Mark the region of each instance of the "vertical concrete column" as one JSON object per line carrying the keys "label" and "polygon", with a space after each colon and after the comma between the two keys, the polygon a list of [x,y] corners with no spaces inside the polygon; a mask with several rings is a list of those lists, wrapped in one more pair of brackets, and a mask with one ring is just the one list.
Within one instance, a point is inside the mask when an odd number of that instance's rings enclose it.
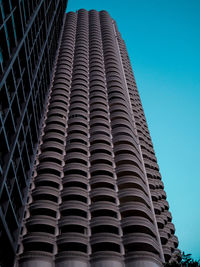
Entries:
{"label": "vertical concrete column", "polygon": [[101,29],[99,17],[99,13],[92,9],[89,13],[90,51],[90,121],[90,160],[91,166],[90,170],[91,176],[90,182],[91,190],[90,196],[91,198],[91,204],[90,208],[91,212],[91,219],[90,223],[91,231],[91,238],[90,240],[92,252],[91,257],[91,266],[94,267],[102,266],[107,267],[119,267],[123,266],[123,246],[121,240],[122,233],[120,225],[120,216],[118,206],[119,203],[117,195],[117,190],[115,168],[110,121],[107,90],[103,54],[103,48],[101,34]]}
{"label": "vertical concrete column", "polygon": [[[58,253],[56,257],[56,267],[72,267],[84,267],[88,266],[89,242],[89,215],[88,211],[89,199],[88,194],[89,188],[88,184],[89,174],[89,124],[88,122],[89,118],[88,114],[89,110],[88,106],[89,102],[88,97],[88,91],[89,81],[88,72],[89,64],[88,23],[88,12],[84,10],[80,10],[76,13],[71,13],[73,25],[68,29],[70,32],[65,41],[66,47],[64,48],[65,52],[69,51],[70,54],[69,62],[66,62],[67,65],[73,62],[72,80],[70,88],[70,104],[68,118],[68,125],[64,159],[65,163],[64,168],[64,177],[62,182],[63,188],[61,193],[62,203],[60,208],[61,216],[59,222],[59,235],[57,239],[58,249]],[[69,50],[68,38],[73,35],[72,50]]]}

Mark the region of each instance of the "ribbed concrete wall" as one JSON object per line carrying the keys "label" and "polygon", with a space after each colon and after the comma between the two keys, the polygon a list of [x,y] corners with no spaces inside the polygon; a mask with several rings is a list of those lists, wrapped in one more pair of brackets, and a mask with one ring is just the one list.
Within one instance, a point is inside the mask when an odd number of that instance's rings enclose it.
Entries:
{"label": "ribbed concrete wall", "polygon": [[71,12],[66,15],[66,20],[58,56],[54,81],[51,90],[34,174],[20,243],[17,264],[21,267],[27,266],[86,267],[86,266],[99,267],[161,266],[164,260],[169,261],[177,251],[177,239],[174,235],[174,227],[171,221],[171,217],[153,148],[125,45],[117,29],[116,25],[107,12],[80,10],[76,13]]}

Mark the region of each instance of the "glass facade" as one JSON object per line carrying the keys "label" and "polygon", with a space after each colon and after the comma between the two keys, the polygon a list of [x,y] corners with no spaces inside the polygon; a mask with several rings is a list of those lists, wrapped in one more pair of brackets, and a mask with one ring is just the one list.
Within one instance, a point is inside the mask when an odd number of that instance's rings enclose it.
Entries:
{"label": "glass facade", "polygon": [[41,119],[43,115],[43,108],[48,92],[54,60],[66,5],[66,0],[0,0],[0,243],[1,247],[0,252],[0,266],[12,266],[17,247],[24,207],[27,200],[27,194],[40,132]]}

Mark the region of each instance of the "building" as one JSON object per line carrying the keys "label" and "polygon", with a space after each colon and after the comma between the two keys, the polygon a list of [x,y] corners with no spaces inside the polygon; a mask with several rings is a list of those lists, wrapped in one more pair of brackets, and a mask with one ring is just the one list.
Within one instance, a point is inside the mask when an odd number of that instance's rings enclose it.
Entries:
{"label": "building", "polygon": [[[35,160],[25,211],[18,244],[17,255],[15,263],[15,267],[31,267],[35,266],[50,267],[120,267],[124,266],[129,267],[135,266],[152,267],[162,266],[162,262],[172,260],[178,252],[177,248],[178,242],[175,235],[168,204],[144,114],[126,48],[115,23],[106,11],[87,11],[82,9],[75,13],[71,12],[66,15],[64,26],[61,27],[63,16],[55,16],[60,20],[59,27],[62,36],[59,42],[52,82],[50,86],[44,80],[42,85],[46,88],[43,99],[34,101],[39,105],[31,106],[32,110],[27,108],[27,121],[39,110],[38,106],[45,106],[46,112],[40,129],[38,120],[38,127],[29,128],[30,133],[23,143],[29,146],[31,138],[35,138],[35,143],[39,142],[38,151]],[[5,199],[12,208],[19,202],[8,195],[7,183],[5,182],[2,207]],[[24,164],[29,160],[30,152],[26,155],[22,154],[18,143],[19,160]],[[3,222],[9,224],[8,217],[2,212]],[[15,184],[21,176],[13,171]],[[50,34],[51,41],[47,42],[53,45],[57,39]],[[36,92],[31,88],[31,97],[36,97]],[[25,121],[22,127],[28,132]],[[16,163],[11,159],[12,165],[14,170]],[[28,189],[29,181],[24,188]],[[46,52],[44,59],[49,56]],[[5,262],[3,266],[10,266]],[[44,104],[47,97],[47,105]]]}
{"label": "building", "polygon": [[27,1],[21,0],[16,1],[12,0],[0,0],[0,267],[4,266],[8,267],[12,266],[16,252],[23,214],[24,208],[27,201],[27,195],[37,146],[39,137],[41,119],[43,114],[43,108],[48,90],[56,50],[61,27],[63,23],[63,18],[66,7],[66,0],[31,0]]}

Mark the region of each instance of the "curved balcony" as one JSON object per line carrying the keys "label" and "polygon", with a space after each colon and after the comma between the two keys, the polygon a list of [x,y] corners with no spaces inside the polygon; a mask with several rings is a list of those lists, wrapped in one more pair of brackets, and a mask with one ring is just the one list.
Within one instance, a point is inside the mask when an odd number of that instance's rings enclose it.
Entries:
{"label": "curved balcony", "polygon": [[[90,78],[90,85],[91,87],[97,84],[98,82],[98,85],[105,87],[105,81],[103,77],[102,78],[99,76],[94,76]],[[94,59],[93,60],[95,60],[95,64],[98,64],[99,60]],[[101,64],[104,62],[100,63]],[[91,62],[92,63],[92,59]]]}
{"label": "curved balcony", "polygon": [[122,164],[124,165],[116,166],[116,171],[118,178],[126,176],[130,176],[137,177],[143,180],[144,182],[145,180],[144,175],[142,171],[137,167],[133,165],[129,164]]}
{"label": "curved balcony", "polygon": [[119,218],[118,209],[117,205],[111,202],[106,201],[102,201],[100,202],[95,202],[91,204],[90,209],[91,214],[92,218],[99,217],[106,217]]}
{"label": "curved balcony", "polygon": [[167,210],[166,209],[163,213],[164,217],[165,215],[167,219],[170,223],[172,219],[171,211],[170,213],[168,210]]}
{"label": "curved balcony", "polygon": [[167,198],[166,193],[163,189],[158,189],[161,196],[161,199],[162,197],[165,201],[166,200],[166,196]]}
{"label": "curved balcony", "polygon": [[171,240],[174,244],[175,248],[179,247],[178,246],[178,239],[174,234],[171,238]]}
{"label": "curved balcony", "polygon": [[108,119],[103,117],[102,119],[102,116],[99,120],[99,118],[94,118],[90,120],[90,127],[92,128],[99,125],[100,124],[102,124],[102,128],[103,127],[109,128],[109,123]]}
{"label": "curved balcony", "polygon": [[111,152],[112,154],[111,141],[111,136],[109,135],[107,135],[107,131],[103,132],[102,131],[98,132],[100,131],[96,132],[95,131],[92,135],[91,133],[90,142],[91,145],[90,149],[91,151],[102,148],[103,149],[104,149]]}
{"label": "curved balcony", "polygon": [[87,177],[89,172],[88,166],[84,165],[86,164],[82,164],[79,162],[75,163],[77,162],[73,163],[71,163],[64,166],[64,174],[67,175],[76,173],[77,174],[81,174],[85,177]]}
{"label": "curved balcony", "polygon": [[54,158],[60,161],[61,162],[62,162],[63,156],[60,154],[56,152],[51,151],[53,152],[47,151],[49,152],[44,152],[39,155],[39,161],[41,161],[41,162],[46,159],[47,161],[48,159],[49,158]]}
{"label": "curved balcony", "polygon": [[153,204],[154,210],[156,215],[160,215],[162,211],[162,209],[159,203],[154,201],[153,200]]}
{"label": "curved balcony", "polygon": [[[107,83],[110,85],[112,85],[116,83],[116,82],[120,84],[122,83],[121,78],[120,76],[113,75],[109,74],[111,75],[107,75],[106,79],[107,77]],[[108,56],[107,54],[106,58]]]}
{"label": "curved balcony", "polygon": [[153,189],[150,190],[151,194],[152,201],[156,202],[157,201],[160,199],[159,196],[158,192],[155,190],[151,190]]}
{"label": "curved balcony", "polygon": [[106,96],[103,96],[103,97],[99,95],[99,96],[96,97],[91,99],[90,97],[90,103],[91,109],[92,111],[92,106],[95,106],[95,108],[97,104],[102,106],[105,111],[107,108],[107,103]]}
{"label": "curved balcony", "polygon": [[78,121],[79,121],[86,124],[87,126],[88,124],[88,113],[87,113],[85,109],[85,111],[81,110],[82,111],[76,110],[71,110],[69,113],[69,122],[73,122],[71,123]]}
{"label": "curved balcony", "polygon": [[74,232],[76,233],[80,233],[86,235],[88,232],[88,228],[89,224],[88,223],[88,219],[83,217],[80,218],[80,216],[70,215],[72,216],[62,216],[59,221],[58,225],[61,232],[61,234],[66,233],[70,233],[70,234]]}
{"label": "curved balcony", "polygon": [[[62,85],[64,89],[65,88],[67,91],[70,87],[70,83],[69,80],[67,80],[63,78],[60,78],[54,81],[54,86],[58,86]],[[59,64],[62,62],[60,61],[58,64]]]}
{"label": "curved balcony", "polygon": [[88,211],[88,207],[87,203],[81,202],[78,200],[67,200],[69,201],[65,201],[61,203],[60,207],[60,211],[62,216],[68,216],[67,211],[65,214],[65,211],[70,210],[68,209],[75,210],[73,209],[81,210],[87,213]]}
{"label": "curved balcony", "polygon": [[32,193],[32,195],[33,197],[37,195],[43,194],[47,194],[58,197],[59,195],[59,189],[54,188],[50,186],[41,186],[36,188],[35,188]]}
{"label": "curved balcony", "polygon": [[45,186],[51,187],[56,189],[59,190],[61,189],[61,181],[60,177],[57,176],[52,174],[40,174],[42,175],[38,175],[35,179],[34,182],[36,186],[36,187],[40,187]]}
{"label": "curved balcony", "polygon": [[48,116],[48,117],[45,122],[46,124],[47,125],[52,123],[53,125],[53,123],[58,124],[64,127],[66,127],[65,123],[66,125],[66,120],[63,118],[59,117],[55,115],[53,116]]}
{"label": "curved balcony", "polygon": [[72,65],[71,63],[73,63],[68,60],[65,60],[61,58],[58,58],[57,64],[57,68],[60,68],[58,69],[65,67],[66,69],[66,67],[71,69]]}
{"label": "curved balcony", "polygon": [[175,233],[175,227],[173,223],[172,222],[168,222],[167,224],[170,230],[172,235]]}
{"label": "curved balcony", "polygon": [[94,122],[102,121],[106,126],[108,122],[109,124],[108,113],[105,109],[94,109],[94,110],[90,112],[90,123],[91,121],[93,125]]}
{"label": "curved balcony", "polygon": [[28,233],[44,233],[48,233],[53,235],[57,233],[56,232],[57,219],[53,217],[45,215],[33,215],[35,216],[31,216],[26,222],[26,226],[28,230]]}
{"label": "curved balcony", "polygon": [[162,246],[165,259],[166,263],[167,262],[170,260],[171,256],[172,255],[171,250],[167,245],[164,245]]}
{"label": "curved balcony", "polygon": [[116,235],[117,234],[108,233],[102,234],[104,233],[98,233],[100,234],[96,234],[92,235],[90,241],[92,249],[92,257],[93,257],[97,256],[94,254],[101,252],[107,253],[107,252],[111,251],[117,253],[118,253],[118,257],[120,255],[122,251],[121,246],[121,241],[120,236]]}
{"label": "curved balcony", "polygon": [[146,205],[150,208],[149,199],[147,195],[141,190],[135,188],[132,188],[128,189],[122,189],[119,191],[119,195],[120,203],[135,202],[137,202],[142,203]]}
{"label": "curved balcony", "polygon": [[147,190],[146,185],[142,179],[138,179],[138,177],[130,176],[126,175],[128,176],[123,176],[118,178],[117,181],[118,186],[119,190],[124,189],[135,188],[141,190],[148,196],[148,194]]}
{"label": "curved balcony", "polygon": [[114,152],[116,156],[125,153],[129,154],[130,153],[132,155],[136,156],[139,161],[141,161],[139,152],[137,148],[137,144],[136,142],[132,143],[134,142],[128,142],[130,141],[124,140],[122,141],[119,139],[120,142],[119,143],[117,138],[116,143],[114,147]]}
{"label": "curved balcony", "polygon": [[124,236],[123,237],[124,244],[127,257],[129,254],[133,253],[136,251],[144,251],[151,252],[158,255],[159,253],[159,246],[157,240],[151,236],[147,234],[143,233],[131,233],[133,234],[128,234]]}
{"label": "curved balcony", "polygon": [[78,124],[73,125],[69,125],[67,132],[69,135],[72,134],[79,134],[83,135],[87,137],[88,135],[88,129],[84,126],[80,124],[76,123]]}
{"label": "curved balcony", "polygon": [[93,69],[98,70],[96,69],[102,70],[102,63],[99,61],[95,61],[94,58],[91,62],[90,60],[90,69],[92,70]]}
{"label": "curved balcony", "polygon": [[58,116],[64,119],[66,119],[66,115],[67,115],[66,111],[54,108],[55,109],[49,109],[48,114],[47,112],[47,117],[50,116],[54,116],[58,117]]}
{"label": "curved balcony", "polygon": [[162,245],[165,245],[167,243],[168,239],[169,238],[167,233],[165,233],[167,232],[162,229],[159,229],[159,232]]}
{"label": "curved balcony", "polygon": [[96,202],[101,202],[102,204],[105,200],[107,202],[117,203],[117,201],[116,192],[114,190],[107,188],[95,188],[97,189],[93,189],[90,193],[90,196],[92,204]]}
{"label": "curved balcony", "polygon": [[127,151],[130,146],[133,148],[134,148],[135,153],[137,153],[138,157],[140,157],[139,154],[140,156],[139,152],[138,145],[135,138],[133,138],[133,136],[129,134],[129,129],[127,129],[127,130],[123,128],[122,130],[121,128],[121,133],[119,130],[119,132],[117,131],[118,134],[114,136],[113,140],[114,146],[115,144],[114,150],[118,145],[122,145],[123,149],[127,149]]}
{"label": "curved balcony", "polygon": [[[85,203],[69,201],[67,202],[63,202],[63,206],[62,204],[60,211],[62,218],[67,217],[67,218],[71,218],[73,217],[80,218],[77,220],[82,220],[82,218],[87,219],[88,219],[88,207],[83,205]],[[71,204],[73,205],[70,205]]]}
{"label": "curved balcony", "polygon": [[[78,64],[80,61],[83,65],[84,63],[87,67],[88,62],[88,58],[86,56],[82,55],[79,53],[77,54],[75,54],[74,59],[74,64]],[[75,83],[76,82],[72,83],[75,84]]]}
{"label": "curved balcony", "polygon": [[167,201],[164,199],[161,200],[163,204],[165,209],[168,210],[169,209],[169,205]]}
{"label": "curved balcony", "polygon": [[175,250],[175,247],[173,241],[170,239],[168,239],[167,245],[171,250],[172,254]]}
{"label": "curved balcony", "polygon": [[72,145],[76,144],[80,144],[80,147],[82,144],[86,146],[88,145],[88,137],[84,135],[79,136],[81,135],[78,133],[74,133],[76,132],[72,133],[72,132],[67,136],[66,141],[67,148],[66,150]]}
{"label": "curved balcony", "polygon": [[120,203],[120,209],[121,217],[123,218],[135,216],[138,216],[146,218],[152,222],[153,222],[153,215],[149,207],[142,203],[136,202],[138,203],[131,202],[128,202],[124,203]]}
{"label": "curved balcony", "polygon": [[44,200],[39,200],[35,202],[30,204],[30,209],[29,207],[30,213],[33,216],[37,215],[42,216],[44,216],[43,215],[55,218],[59,217],[58,216],[58,212],[59,208],[58,207],[58,203],[49,202]]}
{"label": "curved balcony", "polygon": [[61,176],[62,166],[60,164],[53,162],[44,162],[40,163],[37,167],[37,171],[38,175],[43,174],[54,174],[60,177]]}
{"label": "curved balcony", "polygon": [[163,229],[163,228],[165,224],[165,222],[162,216],[163,215],[157,215],[156,213],[156,218],[157,224],[159,229]]}
{"label": "curved balcony", "polygon": [[91,170],[93,171],[95,167],[102,166],[102,165],[106,166],[104,167],[107,171],[107,166],[111,167],[112,169],[113,165],[113,160],[106,155],[104,158],[101,158],[95,157],[96,159],[91,160]]}
{"label": "curved balcony", "polygon": [[75,72],[73,73],[79,73],[80,72],[85,75],[88,75],[88,67],[83,65],[84,64],[78,64],[74,65],[73,71]]}
{"label": "curved balcony", "polygon": [[101,102],[96,103],[96,101],[94,104],[90,106],[90,112],[94,112],[94,110],[102,110],[106,111],[107,114],[108,112],[108,108],[107,104],[106,104],[102,102],[100,103]]}
{"label": "curved balcony", "polygon": [[85,162],[85,165],[89,164],[87,163],[88,159],[88,155],[87,157],[85,154],[78,152],[69,152],[71,153],[66,153],[65,157],[64,158],[64,162],[65,160],[66,164],[71,162],[70,161],[72,162],[72,159],[74,163],[75,162],[77,158],[77,162],[81,161],[80,160]]}
{"label": "curved balcony", "polygon": [[148,219],[142,216],[128,216],[130,217],[123,218],[121,222],[122,227],[124,236],[125,235],[128,235],[134,233],[144,233],[156,238],[156,233],[154,224]]}
{"label": "curved balcony", "polygon": [[67,92],[62,89],[63,90],[59,89],[54,89],[54,93],[53,91],[51,98],[52,102],[56,101],[59,100],[57,101],[64,100],[61,102],[68,105],[69,101],[68,92]]}
{"label": "curved balcony", "polygon": [[109,176],[111,177],[115,177],[113,176],[114,170],[114,168],[112,166],[99,163],[100,164],[96,164],[90,167],[91,179],[96,176],[103,175]]}
{"label": "curved balcony", "polygon": [[[90,81],[94,81],[93,80],[95,81],[99,79],[101,79],[102,82],[105,82],[105,78],[103,73],[98,71],[92,71],[90,77]],[[97,56],[98,57],[102,57],[102,55],[98,55],[97,53],[94,54],[90,56],[93,57],[93,56],[96,57]]]}
{"label": "curved balcony", "polygon": [[56,101],[50,104],[52,105],[49,106],[49,110],[54,110],[59,111],[60,110],[64,112],[67,112],[68,111],[68,107],[66,106],[67,105],[61,102],[56,102]]}
{"label": "curved balcony", "polygon": [[[63,234],[57,237],[58,255],[55,257],[64,256],[69,256],[68,252],[69,253],[72,255],[75,253],[73,252],[77,253],[77,256],[86,256],[83,254],[88,254],[88,238],[85,234],[77,233],[73,232],[75,233],[61,233]],[[62,255],[64,254],[64,251],[66,255]]]}
{"label": "curved balcony", "polygon": [[[107,226],[113,226],[117,228],[118,228],[118,233],[113,233],[115,234],[120,234],[119,230],[120,224],[119,220],[115,218],[108,216],[99,216],[97,217],[93,217],[90,222],[90,227],[93,228],[97,226],[103,226],[101,227],[103,228],[99,229],[99,233],[102,232],[108,232],[112,233],[112,232],[108,230],[109,228],[106,229]],[[92,233],[93,234],[94,234],[93,230]],[[98,234],[98,231],[97,232]]]}
{"label": "curved balcony", "polygon": [[50,105],[57,102],[60,103],[62,103],[66,108],[68,106],[69,102],[67,97],[62,98],[64,97],[59,95],[55,95],[53,96],[52,96],[50,101]]}
{"label": "curved balcony", "polygon": [[25,256],[27,252],[33,252],[33,253],[37,251],[39,253],[45,252],[45,255],[48,256],[52,256],[54,252],[54,248],[55,236],[51,234],[45,233],[29,233],[29,234],[23,237],[24,255]]}
{"label": "curved balcony", "polygon": [[[129,138],[130,141],[132,142],[136,142],[136,140],[133,130],[132,130],[128,127],[124,127],[120,124],[119,124],[114,128],[112,128],[113,138],[115,139],[119,136],[120,136],[122,140],[123,138],[125,139]],[[131,141],[132,139],[135,141]],[[137,145],[136,148],[137,150]]]}
{"label": "curved balcony", "polygon": [[[76,71],[76,68],[73,72],[72,82],[73,84],[73,81],[77,80],[81,80],[82,82],[82,80],[87,83],[89,78],[88,74],[87,74],[83,71]],[[83,53],[82,54],[83,56]]]}
{"label": "curved balcony", "polygon": [[169,238],[171,235],[171,230],[169,224],[168,223],[166,224],[165,225],[163,229],[168,235]]}
{"label": "curved balcony", "polygon": [[[162,201],[163,200],[157,200],[157,202],[158,203],[160,207],[162,212],[166,211],[165,210],[165,207]],[[154,201],[153,202],[154,205],[156,202]]]}
{"label": "curved balcony", "polygon": [[[70,78],[71,78],[71,69],[67,67],[61,67],[57,69],[56,72],[55,76],[57,76],[57,74],[65,77],[66,76]],[[65,48],[64,47],[63,51],[67,50]],[[59,50],[62,51],[62,49]]]}
{"label": "curved balcony", "polygon": [[73,201],[77,200],[77,201],[85,203],[88,203],[88,194],[87,190],[85,190],[81,188],[64,188],[64,189],[61,194],[62,200],[64,202]]}
{"label": "curved balcony", "polygon": [[70,86],[70,76],[66,75],[64,75],[60,73],[61,74],[56,75],[56,77],[54,79],[54,85],[62,84],[69,88]]}
{"label": "curved balcony", "polygon": [[79,100],[85,103],[86,104],[87,104],[89,100],[88,99],[87,91],[86,93],[85,90],[76,89],[75,91],[74,88],[70,96],[70,100],[71,102],[75,101],[79,101]]}
{"label": "curved balcony", "polygon": [[151,178],[148,177],[148,180],[149,186],[151,190],[155,190],[156,188],[156,183],[155,179]]}
{"label": "curved balcony", "polygon": [[66,128],[58,124],[54,123],[55,124],[47,125],[46,126],[44,130],[45,134],[48,133],[57,133],[62,135],[65,136],[66,129],[64,129]]}
{"label": "curved balcony", "polygon": [[111,114],[112,126],[114,128],[118,126],[118,125],[122,125],[126,127],[131,129],[131,131],[134,126],[133,120],[132,119],[128,113],[127,115],[127,112],[123,110],[121,110],[115,109],[117,110],[112,110]]}
{"label": "curved balcony", "polygon": [[108,176],[96,176],[91,179],[90,180],[90,184],[92,189],[101,188],[109,188],[115,190],[115,181],[112,177]]}
{"label": "curved balcony", "polygon": [[68,174],[70,175],[64,176],[64,178],[62,180],[63,186],[70,187],[74,185],[74,187],[81,187],[85,189],[86,189],[86,185],[88,184],[88,180],[87,177],[82,176],[84,175],[78,174],[70,174],[72,175]]}
{"label": "curved balcony", "polygon": [[52,132],[51,131],[46,133],[45,132],[45,136],[44,134],[42,138],[43,142],[43,143],[47,141],[54,141],[59,143],[64,144],[65,139],[65,135],[64,137],[63,132],[62,133],[58,132],[54,132],[56,131]]}
{"label": "curved balcony", "polygon": [[138,168],[139,170],[143,172],[142,164],[140,160],[136,156],[132,154],[127,152],[125,153],[118,154],[116,155],[115,153],[115,161],[117,166],[129,164],[134,166]]}
{"label": "curved balcony", "polygon": [[[79,125],[84,127],[87,128],[88,128],[88,121],[86,116],[79,114],[77,114],[71,115],[71,113],[70,111],[68,123],[68,127],[70,127],[74,125],[80,126]],[[71,117],[72,116],[74,117]]]}

